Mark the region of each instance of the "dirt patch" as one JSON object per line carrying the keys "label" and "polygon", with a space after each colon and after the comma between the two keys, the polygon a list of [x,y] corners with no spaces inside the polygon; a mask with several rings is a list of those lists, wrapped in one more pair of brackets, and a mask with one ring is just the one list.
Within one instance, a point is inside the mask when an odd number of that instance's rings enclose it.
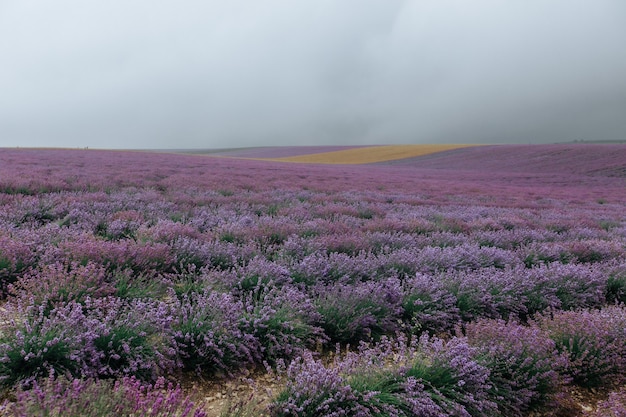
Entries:
{"label": "dirt patch", "polygon": [[[180,382],[182,388],[187,392],[193,393],[195,399],[205,404],[205,410],[209,417],[217,417],[230,415],[255,416],[270,416],[266,411],[267,407],[272,400],[283,388],[283,382],[277,380],[275,376],[266,372],[257,371],[249,375],[240,376],[229,378],[219,378],[211,380],[192,375],[185,376]],[[248,410],[248,414],[242,412]]]}

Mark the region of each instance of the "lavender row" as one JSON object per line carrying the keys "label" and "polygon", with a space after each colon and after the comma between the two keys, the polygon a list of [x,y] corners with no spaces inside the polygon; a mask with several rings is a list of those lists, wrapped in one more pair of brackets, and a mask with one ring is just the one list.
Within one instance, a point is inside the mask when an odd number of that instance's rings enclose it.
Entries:
{"label": "lavender row", "polygon": [[[625,340],[626,310],[622,307],[611,307],[599,311],[557,312],[551,317],[542,315],[528,325],[498,320],[480,320],[468,325],[463,336],[457,336],[445,341],[424,336],[410,343],[402,337],[394,341],[387,339],[373,346],[362,344],[358,351],[336,356],[334,363],[327,365],[309,355],[293,361],[283,372],[287,385],[271,406],[271,414],[276,417],[329,415],[394,416],[522,416],[549,408],[555,412],[578,414],[568,393],[570,384],[586,387],[615,387],[624,382],[626,367],[626,344]],[[609,401],[601,403],[595,415],[619,415],[624,409],[623,392],[612,394]]]}
{"label": "lavender row", "polygon": [[[333,344],[377,340],[386,335],[402,332],[409,334],[443,334],[482,318],[517,318],[531,322],[541,311],[574,310],[587,307],[599,307],[610,301],[624,301],[625,265],[614,264],[572,265],[553,264],[541,267],[503,270],[489,269],[476,272],[450,272],[437,277],[421,274],[409,279],[390,278],[376,281],[322,284],[305,287],[289,284],[289,274],[267,261],[257,261],[243,268],[197,276],[193,273],[148,279],[135,277],[132,271],[110,273],[103,265],[54,264],[26,277],[11,288],[13,295],[2,311],[3,328],[0,337],[0,376],[5,384],[27,384],[52,372],[80,377],[109,377],[134,376],[149,380],[182,369],[211,375],[231,373],[251,366],[293,357],[305,350]],[[279,285],[282,272],[284,281]]]}
{"label": "lavender row", "polygon": [[[557,413],[578,414],[568,393],[571,384],[587,387],[615,387],[623,383],[626,376],[626,310],[622,307],[609,307],[604,309],[563,312],[540,316],[526,325],[511,321],[483,319],[467,325],[463,334],[444,340],[433,337],[383,339],[374,345],[362,343],[358,349],[344,353],[337,351],[333,363],[325,364],[306,351],[287,366],[279,360],[277,376],[285,380],[284,387],[266,411],[250,407],[245,415],[257,415],[268,412],[272,417],[333,415],[388,416],[522,416],[548,409]],[[132,415],[146,413],[153,415],[204,416],[204,412],[178,389],[159,378],[154,386],[141,383],[133,378],[123,378],[116,382],[58,378],[35,382],[29,391],[18,390],[16,402],[5,402],[3,409],[15,416],[80,413],[92,415]],[[621,415],[625,404],[622,390],[614,393],[585,416]]]}
{"label": "lavender row", "polygon": [[185,395],[180,387],[167,382],[162,378],[152,384],[146,384],[134,378],[123,378],[114,382],[107,380],[87,380],[59,378],[50,377],[40,384],[35,382],[31,390],[18,390],[15,402],[6,401],[0,408],[4,415],[11,415],[16,417],[47,416],[80,416],[101,417],[118,416],[122,417],[139,416],[168,417],[207,417],[207,413],[202,408],[202,404],[194,402],[190,396]]}
{"label": "lavender row", "polygon": [[[30,279],[15,289],[17,296],[2,309],[2,332],[0,336],[0,380],[6,385],[28,386],[38,379],[53,374],[84,378],[105,378],[131,376],[149,381],[184,369],[210,376],[226,375],[250,366],[292,357],[327,340],[319,324],[321,317],[312,301],[304,294],[293,288],[259,290],[241,297],[228,293],[210,290],[192,291],[193,283],[179,281],[161,285],[149,281],[138,284],[130,282],[127,275],[117,276],[118,282],[109,281],[105,270],[91,265],[69,269],[57,264],[47,269],[46,273]],[[150,298],[158,293],[160,299]]]}

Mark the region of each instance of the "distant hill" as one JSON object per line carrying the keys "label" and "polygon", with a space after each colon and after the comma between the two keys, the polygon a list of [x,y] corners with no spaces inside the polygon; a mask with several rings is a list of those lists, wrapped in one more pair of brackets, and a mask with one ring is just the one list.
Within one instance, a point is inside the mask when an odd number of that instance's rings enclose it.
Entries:
{"label": "distant hill", "polygon": [[284,162],[326,164],[341,164],[354,165],[367,164],[408,158],[476,145],[444,144],[414,144],[412,145],[388,145],[366,146],[304,146],[282,147],[266,147],[218,150],[195,150],[183,151],[184,153],[201,154],[212,156],[266,160]]}
{"label": "distant hill", "polygon": [[388,165],[435,169],[507,172],[550,173],[591,175],[613,177],[626,177],[626,145],[612,144],[597,144],[577,143],[571,144],[537,145],[497,145],[463,148],[400,160],[385,162],[381,164]]}

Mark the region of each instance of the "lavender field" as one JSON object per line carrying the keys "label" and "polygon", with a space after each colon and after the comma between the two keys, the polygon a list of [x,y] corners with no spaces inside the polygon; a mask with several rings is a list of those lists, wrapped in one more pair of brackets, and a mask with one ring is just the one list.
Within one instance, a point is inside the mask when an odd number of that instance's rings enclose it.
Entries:
{"label": "lavender field", "polygon": [[[17,416],[121,415],[128,416],[512,416],[626,416],[626,155],[626,145],[578,145],[480,146],[371,165],[319,165],[131,151],[0,149],[0,378],[5,400],[1,413]],[[268,372],[281,388],[269,396],[260,390],[250,398],[236,398],[223,410],[210,410],[202,397],[177,385],[191,379],[219,384],[245,376],[252,379]]]}

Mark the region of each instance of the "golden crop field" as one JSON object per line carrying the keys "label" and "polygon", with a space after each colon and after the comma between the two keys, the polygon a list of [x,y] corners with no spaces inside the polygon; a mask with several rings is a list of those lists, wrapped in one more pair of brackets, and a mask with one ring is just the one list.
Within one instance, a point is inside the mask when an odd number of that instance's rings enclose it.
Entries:
{"label": "golden crop field", "polygon": [[289,162],[326,164],[365,164],[410,158],[434,153],[477,145],[449,144],[425,144],[423,145],[390,145],[366,147],[344,150],[286,157],[278,158],[263,158],[267,160]]}

